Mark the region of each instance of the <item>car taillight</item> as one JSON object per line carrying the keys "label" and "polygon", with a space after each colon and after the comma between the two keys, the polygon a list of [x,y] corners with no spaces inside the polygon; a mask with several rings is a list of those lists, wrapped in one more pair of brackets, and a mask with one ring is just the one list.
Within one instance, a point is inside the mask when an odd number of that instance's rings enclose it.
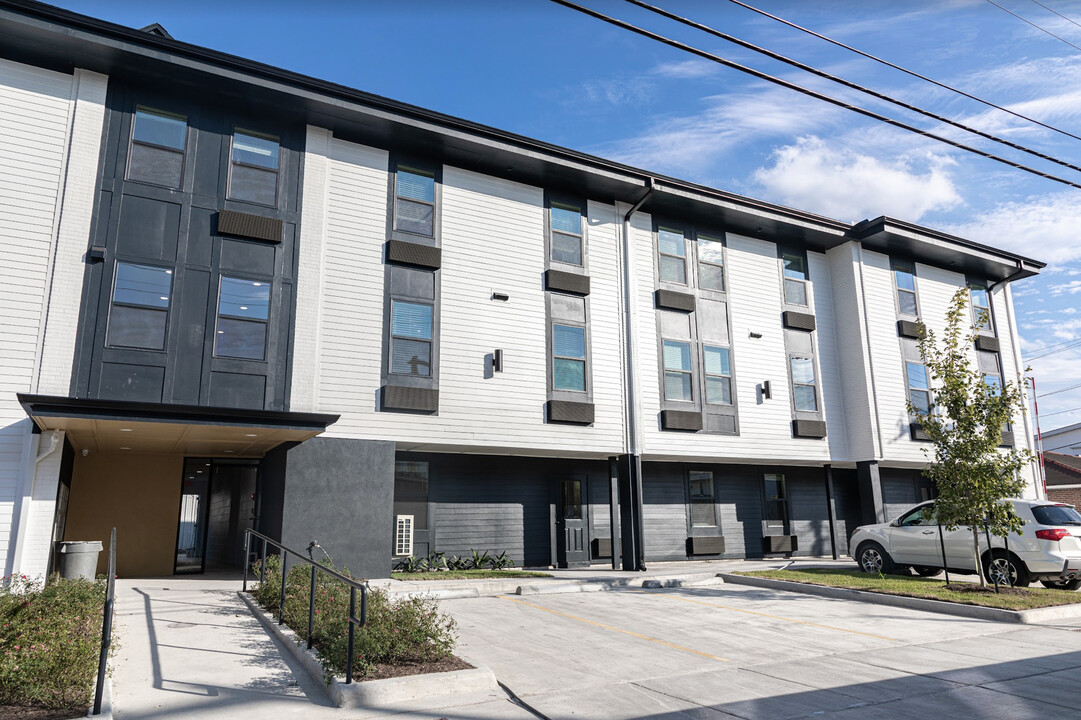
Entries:
{"label": "car taillight", "polygon": [[1067,537],[1070,537],[1071,533],[1067,530],[1062,528],[1055,528],[1053,529],[1042,529],[1035,532],[1036,538],[1053,541],[1059,541]]}

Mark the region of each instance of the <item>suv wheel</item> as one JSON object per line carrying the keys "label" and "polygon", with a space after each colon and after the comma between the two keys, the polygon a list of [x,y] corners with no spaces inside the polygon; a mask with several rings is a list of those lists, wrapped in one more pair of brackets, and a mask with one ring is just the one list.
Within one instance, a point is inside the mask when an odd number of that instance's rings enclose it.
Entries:
{"label": "suv wheel", "polygon": [[1049,580],[1041,580],[1040,582],[1044,587],[1052,589],[1059,589],[1073,591],[1078,590],[1081,586],[1081,579],[1076,578],[1067,581]]}
{"label": "suv wheel", "polygon": [[1011,585],[1015,587],[1027,587],[1031,581],[1030,575],[1024,563],[1011,553],[1007,554],[1004,550],[996,550],[991,554],[985,555],[983,560],[984,564],[984,569],[988,582],[994,582],[996,578],[999,585]]}
{"label": "suv wheel", "polygon": [[857,561],[860,568],[863,572],[872,573],[890,573],[894,571],[895,567],[893,561],[883,548],[879,544],[872,542],[868,542],[861,545],[857,551]]}

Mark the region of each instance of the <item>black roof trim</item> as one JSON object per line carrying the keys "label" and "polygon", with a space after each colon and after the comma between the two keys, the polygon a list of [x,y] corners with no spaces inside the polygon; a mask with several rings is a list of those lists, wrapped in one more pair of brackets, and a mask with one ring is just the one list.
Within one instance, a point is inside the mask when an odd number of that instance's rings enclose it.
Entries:
{"label": "black roof trim", "polygon": [[107,420],[128,420],[148,422],[161,422],[303,430],[321,432],[339,419],[341,415],[242,409],[78,398],[18,393],[17,399],[29,417],[71,417]]}
{"label": "black roof trim", "polygon": [[174,39],[171,34],[168,33],[163,26],[158,23],[153,23],[140,29],[140,31],[160,37],[166,38],[171,40]]}
{"label": "black roof trim", "polygon": [[855,239],[866,240],[878,234],[891,232],[891,228],[960,246],[976,251],[1007,258],[1018,264],[1019,269],[1024,265],[1031,266],[1038,270],[1046,267],[1046,263],[936,230],[909,222],[886,216],[881,216],[872,220],[864,220],[852,226],[849,235]]}

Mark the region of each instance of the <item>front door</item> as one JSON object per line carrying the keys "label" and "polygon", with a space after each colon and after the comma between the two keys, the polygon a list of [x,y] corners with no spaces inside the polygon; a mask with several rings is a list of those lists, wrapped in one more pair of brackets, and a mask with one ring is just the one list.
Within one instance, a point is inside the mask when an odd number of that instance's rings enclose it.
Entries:
{"label": "front door", "polygon": [[583,493],[585,485],[584,478],[560,479],[558,491],[559,503],[556,516],[558,566],[567,567],[589,565],[589,556],[588,524],[586,515],[588,506],[583,500]]}

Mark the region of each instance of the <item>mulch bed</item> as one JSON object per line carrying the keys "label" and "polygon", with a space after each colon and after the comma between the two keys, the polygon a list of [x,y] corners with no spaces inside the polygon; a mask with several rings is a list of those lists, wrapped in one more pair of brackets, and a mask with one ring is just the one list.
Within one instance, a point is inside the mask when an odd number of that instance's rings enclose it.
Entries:
{"label": "mulch bed", "polygon": [[85,717],[86,710],[59,710],[37,707],[0,705],[0,720],[67,720],[71,718]]}
{"label": "mulch bed", "polygon": [[[369,674],[362,676],[354,676],[357,681],[365,681],[432,673],[448,672],[458,670],[473,669],[472,665],[455,656],[450,656],[435,662],[429,663],[390,664],[377,664]],[[0,720],[7,720],[1,714]]]}

